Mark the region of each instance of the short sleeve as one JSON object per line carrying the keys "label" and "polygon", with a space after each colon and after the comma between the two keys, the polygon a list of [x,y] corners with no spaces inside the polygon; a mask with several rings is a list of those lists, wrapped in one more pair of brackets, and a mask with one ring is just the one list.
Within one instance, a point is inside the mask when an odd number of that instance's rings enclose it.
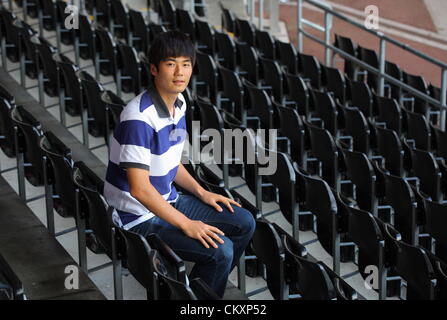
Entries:
{"label": "short sleeve", "polygon": [[119,155],[118,159],[120,167],[127,168],[139,168],[147,170],[150,170],[151,154],[151,147],[154,131],[152,127],[144,121],[138,120],[128,120],[120,123],[115,133],[115,138],[119,144]]}

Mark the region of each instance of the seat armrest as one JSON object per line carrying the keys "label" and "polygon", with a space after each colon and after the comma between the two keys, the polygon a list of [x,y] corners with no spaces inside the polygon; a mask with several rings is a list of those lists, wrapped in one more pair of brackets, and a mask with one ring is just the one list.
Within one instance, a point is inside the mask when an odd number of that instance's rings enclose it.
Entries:
{"label": "seat armrest", "polygon": [[212,288],[207,285],[201,278],[195,278],[190,281],[190,287],[198,299],[199,300],[221,300],[221,298],[214,292]]}

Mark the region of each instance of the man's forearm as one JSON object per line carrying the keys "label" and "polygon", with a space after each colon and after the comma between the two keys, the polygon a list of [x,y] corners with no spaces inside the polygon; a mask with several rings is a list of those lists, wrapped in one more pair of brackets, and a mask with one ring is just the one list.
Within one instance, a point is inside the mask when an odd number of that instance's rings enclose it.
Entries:
{"label": "man's forearm", "polygon": [[132,195],[149,210],[156,215],[167,222],[183,230],[189,219],[182,213],[169,204],[151,184],[146,188],[142,188],[137,192]]}
{"label": "man's forearm", "polygon": [[183,164],[180,163],[177,173],[177,174],[174,180],[179,186],[191,193],[195,195],[196,197],[201,198],[205,190],[189,173],[184,167]]}

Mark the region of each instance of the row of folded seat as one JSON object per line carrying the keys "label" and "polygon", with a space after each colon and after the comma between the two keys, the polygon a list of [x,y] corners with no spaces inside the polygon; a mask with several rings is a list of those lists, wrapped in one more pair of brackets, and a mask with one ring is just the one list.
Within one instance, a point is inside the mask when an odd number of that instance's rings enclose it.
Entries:
{"label": "row of folded seat", "polygon": [[[292,111],[288,110],[291,108],[284,108],[284,110],[290,113]],[[198,60],[198,64],[199,68],[200,69],[200,65]],[[225,116],[227,116],[226,113]],[[292,126],[291,128],[293,128]],[[222,70],[222,69],[221,68],[221,70]],[[252,91],[253,91],[253,90],[252,89]],[[224,96],[225,96],[225,95],[224,94]],[[250,97],[251,97],[251,96],[250,95]],[[293,154],[292,155],[293,157]],[[281,192],[281,189],[280,190]],[[200,70],[199,70],[199,71],[200,71]]]}
{"label": "row of folded seat", "polygon": [[[28,174],[25,175],[26,179],[38,184],[39,178],[39,168],[43,167],[49,176],[53,175],[52,178],[42,178],[45,173],[40,172],[40,184],[43,179],[49,184],[54,183],[54,191],[48,198],[53,200],[58,212],[65,216],[73,215],[73,203],[77,203],[73,199],[73,187],[61,184],[63,175],[68,173],[74,166],[73,161],[70,161],[70,152],[68,148],[52,134],[49,132],[43,135],[40,126],[26,110],[20,107],[13,108],[13,101],[8,101],[11,108],[10,114],[16,119],[17,128],[22,128],[22,132],[18,130],[18,136],[17,145],[22,144],[18,150],[28,153],[28,159],[34,159],[38,161],[33,166],[31,163],[24,167],[28,168]],[[39,162],[39,156],[44,152],[48,152],[48,157],[50,160],[47,164],[53,167],[41,166]],[[37,133],[41,135],[39,139],[41,142],[37,144],[33,143],[27,148],[27,144],[22,140],[34,142],[36,138],[31,136]],[[98,246],[92,249],[97,252],[100,246],[99,241],[96,239],[92,241],[91,246]],[[78,209],[77,220],[78,228],[82,219],[78,219],[82,216]],[[36,146],[40,144],[42,146],[41,150],[36,150]],[[87,229],[91,228],[87,219]],[[97,238],[96,233],[89,233]],[[38,130],[29,130],[29,128],[33,128]],[[15,146],[9,149],[15,149]],[[83,168],[87,171],[89,169]]]}

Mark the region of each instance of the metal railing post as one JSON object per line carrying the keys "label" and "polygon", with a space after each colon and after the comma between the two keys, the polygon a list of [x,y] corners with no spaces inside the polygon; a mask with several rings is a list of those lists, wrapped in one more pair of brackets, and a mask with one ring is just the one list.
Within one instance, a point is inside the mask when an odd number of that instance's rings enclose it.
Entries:
{"label": "metal railing post", "polygon": [[[330,45],[330,35],[332,20],[332,15],[327,11],[325,11],[325,41],[326,45]],[[330,66],[331,49],[327,46],[325,46],[325,62],[326,66]]]}
{"label": "metal railing post", "polygon": [[270,30],[269,28],[270,32],[271,32],[275,33],[280,31],[279,22],[279,0],[270,0],[270,9],[269,18],[270,24],[269,22]]}
{"label": "metal railing post", "polygon": [[379,62],[379,70],[380,72],[378,76],[378,84],[377,82],[378,87],[377,90],[379,94],[379,96],[384,96],[384,88],[385,80],[383,76],[383,75],[385,71],[385,47],[386,43],[384,38],[380,36],[380,41]]}
{"label": "metal railing post", "polygon": [[302,0],[298,0],[297,5],[297,29],[298,51],[301,52],[303,51],[303,36],[301,32],[302,26]]}
{"label": "metal railing post", "polygon": [[263,16],[264,6],[264,2],[263,0],[259,0],[259,6],[258,10],[259,16],[258,25],[258,29],[261,30],[263,29]]}
{"label": "metal railing post", "polygon": [[442,69],[441,89],[440,102],[443,108],[441,110],[441,121],[440,125],[441,129],[445,131],[446,129],[446,115],[447,109],[446,111],[447,97],[447,68]]}
{"label": "metal railing post", "polygon": [[255,0],[249,0],[248,5],[249,3],[249,6],[250,20],[251,23],[254,23],[255,9]]}

